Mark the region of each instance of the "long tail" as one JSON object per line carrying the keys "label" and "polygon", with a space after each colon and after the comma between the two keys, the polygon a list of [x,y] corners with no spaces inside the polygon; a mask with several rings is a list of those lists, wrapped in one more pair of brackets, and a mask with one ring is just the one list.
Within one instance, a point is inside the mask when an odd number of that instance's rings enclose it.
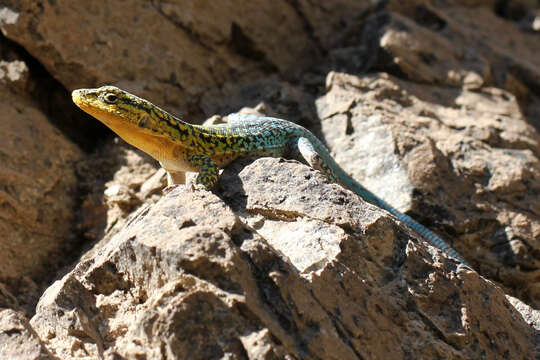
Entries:
{"label": "long tail", "polygon": [[342,184],[342,185],[351,190],[368,202],[389,212],[411,229],[415,231],[425,238],[433,245],[437,247],[449,255],[457,259],[463,263],[469,265],[467,261],[455,250],[447,244],[444,240],[409,216],[402,213],[367,189],[358,182],[343,170],[335,161],[328,152],[324,145],[316,139],[309,139],[314,142],[318,152],[324,159],[329,169],[323,169],[332,180]]}
{"label": "long tail", "polygon": [[389,212],[410,228],[420,234],[432,244],[448,254],[449,255],[468,265],[467,261],[455,250],[447,244],[444,240],[409,216],[399,211],[389,204],[375,195],[347,174],[346,175],[347,177],[344,185],[370,203],[383,209]]}

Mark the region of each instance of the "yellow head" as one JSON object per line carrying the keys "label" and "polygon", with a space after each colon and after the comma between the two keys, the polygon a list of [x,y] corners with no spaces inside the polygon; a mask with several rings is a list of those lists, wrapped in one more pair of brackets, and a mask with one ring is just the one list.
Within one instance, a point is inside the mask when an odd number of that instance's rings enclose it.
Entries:
{"label": "yellow head", "polygon": [[72,91],[72,98],[75,104],[86,112],[102,122],[116,132],[116,127],[131,125],[140,128],[156,128],[156,124],[152,124],[152,109],[156,107],[147,101],[113,86],[105,86],[95,89],[80,89]]}
{"label": "yellow head", "polygon": [[77,106],[103,123],[127,142],[139,148],[159,160],[164,157],[162,148],[169,146],[170,142],[180,138],[180,132],[185,131],[183,122],[147,101],[113,86],[104,86],[96,89],[80,89],[72,91],[72,99]]}

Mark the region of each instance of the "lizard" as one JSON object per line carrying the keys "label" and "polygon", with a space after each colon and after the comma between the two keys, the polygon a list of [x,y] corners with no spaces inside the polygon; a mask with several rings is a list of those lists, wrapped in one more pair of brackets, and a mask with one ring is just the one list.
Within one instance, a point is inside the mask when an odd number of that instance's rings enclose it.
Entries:
{"label": "lizard", "polygon": [[464,258],[440,237],[430,230],[374,194],[354,179],[335,161],[321,141],[307,129],[292,122],[278,118],[238,113],[228,115],[229,123],[203,126],[188,123],[158,107],[149,101],[113,86],[104,86],[93,89],[80,89],[72,91],[72,99],[77,106],[104,124],[127,142],[155,158],[166,171],[169,185],[186,183],[184,173],[188,171],[199,173],[195,181],[210,191],[218,181],[220,170],[236,159],[243,157],[284,157],[296,159],[323,173],[328,179],[349,189],[366,201],[389,212],[408,227],[416,232],[447,254],[463,263],[468,265]]}

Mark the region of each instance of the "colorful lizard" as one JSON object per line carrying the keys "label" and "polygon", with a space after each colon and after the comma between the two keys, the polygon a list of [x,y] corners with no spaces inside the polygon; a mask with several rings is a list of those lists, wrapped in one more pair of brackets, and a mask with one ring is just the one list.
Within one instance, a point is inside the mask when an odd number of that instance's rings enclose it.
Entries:
{"label": "colorful lizard", "polygon": [[294,123],[282,119],[237,113],[228,116],[229,123],[207,126],[189,124],[161,109],[152,103],[113,86],[105,86],[95,89],[81,89],[73,91],[72,96],[74,102],[83,110],[102,122],[127,142],[154,157],[167,172],[169,185],[184,182],[184,171],[198,172],[197,182],[210,190],[217,183],[220,169],[240,157],[262,157],[266,156],[294,158],[304,162],[323,173],[332,181],[340,184],[356,193],[366,201],[391,213],[410,228],[414,230],[444,252],[466,264],[465,260],[440,237],[410,217],[400,212],[365,188],[344,171],[333,159],[324,145],[308,130]]}

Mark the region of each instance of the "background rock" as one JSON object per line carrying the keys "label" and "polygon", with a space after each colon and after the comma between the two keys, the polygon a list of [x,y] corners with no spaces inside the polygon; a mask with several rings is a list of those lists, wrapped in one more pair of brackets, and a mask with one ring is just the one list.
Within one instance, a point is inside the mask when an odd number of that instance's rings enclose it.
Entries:
{"label": "background rock", "polygon": [[405,212],[412,212],[415,218],[422,219],[425,212],[430,214],[430,228],[435,229],[447,239],[456,239],[452,245],[474,264],[474,268],[505,285],[511,292],[538,305],[540,297],[537,274],[529,269],[537,269],[539,265],[537,254],[540,250],[540,203],[535,196],[527,197],[522,194],[539,194],[540,183],[536,174],[540,174],[540,138],[534,127],[528,124],[521,114],[515,97],[501,89],[485,88],[480,91],[456,90],[401,81],[384,75],[358,77],[339,73],[331,73],[327,80],[328,93],[317,100],[318,113],[322,121],[322,131],[337,160],[351,174],[368,188]]}
{"label": "background rock", "polygon": [[0,310],[0,357],[4,359],[23,360],[30,360],[37,359],[41,360],[50,359],[48,354],[23,314],[17,312],[10,309]]}
{"label": "background rock", "polygon": [[77,186],[73,165],[82,155],[78,147],[67,140],[49,123],[44,115],[34,104],[23,97],[11,93],[8,89],[0,87],[0,131],[4,139],[0,143],[0,155],[2,162],[0,169],[0,179],[2,186],[0,190],[0,231],[3,235],[0,241],[0,280],[13,292],[20,293],[23,303],[32,302],[32,298],[24,289],[25,277],[31,277],[37,282],[55,275],[42,270],[49,268],[55,269],[62,261],[62,254],[68,249],[72,248],[77,239],[73,232],[75,219],[75,205]]}
{"label": "background rock", "polygon": [[53,2],[18,1],[6,1],[2,29],[5,36],[22,45],[47,68],[50,73],[70,90],[106,84],[114,84],[138,93],[177,112],[189,110],[190,115],[200,115],[200,110],[194,100],[205,91],[218,87],[227,80],[248,76],[252,78],[274,70],[294,76],[299,69],[305,68],[324,45],[331,44],[335,27],[342,27],[369,8],[369,2],[338,1],[320,6],[301,0],[297,6],[286,1],[247,3],[233,0],[218,4],[191,1],[143,2],[132,0],[119,6],[116,2],[100,1],[87,4],[60,0]]}

